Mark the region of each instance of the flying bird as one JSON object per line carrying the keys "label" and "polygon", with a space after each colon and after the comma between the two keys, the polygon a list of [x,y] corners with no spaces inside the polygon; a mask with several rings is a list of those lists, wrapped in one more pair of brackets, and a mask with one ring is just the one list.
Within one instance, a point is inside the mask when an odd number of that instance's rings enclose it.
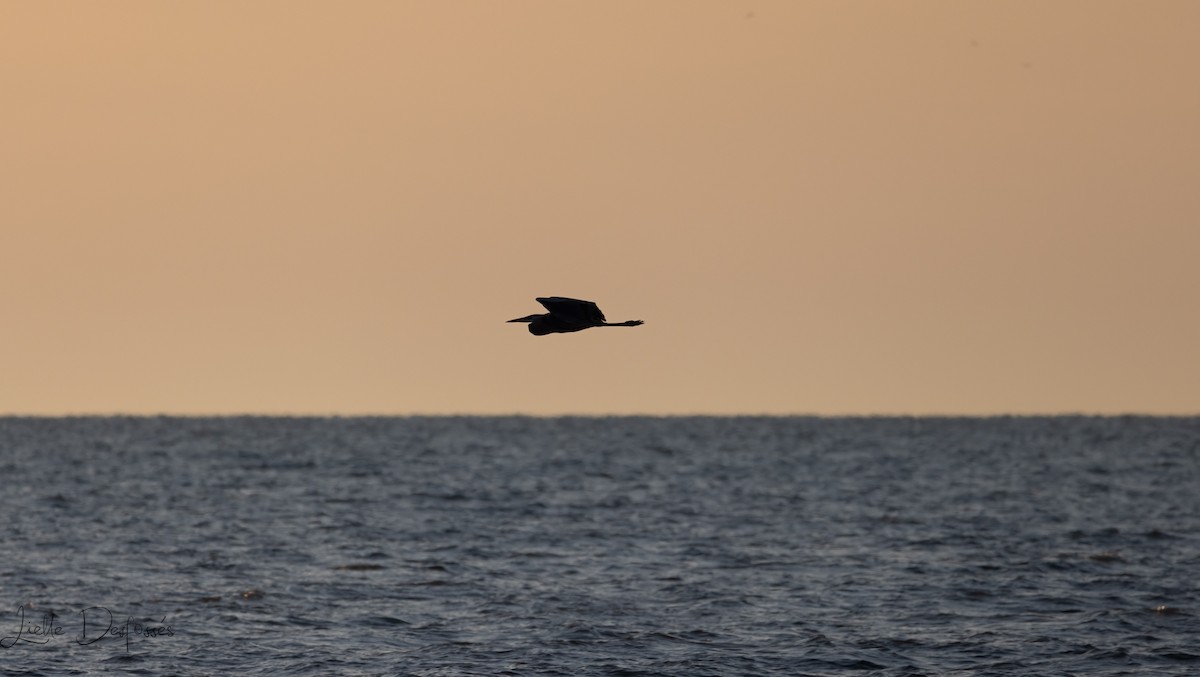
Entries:
{"label": "flying bird", "polygon": [[642,320],[633,320],[617,323],[608,323],[603,313],[594,302],[561,297],[540,297],[535,299],[550,312],[543,314],[536,314],[507,321],[529,323],[528,329],[530,333],[540,336],[552,333],[574,332],[593,327],[608,326],[636,326],[644,324]]}

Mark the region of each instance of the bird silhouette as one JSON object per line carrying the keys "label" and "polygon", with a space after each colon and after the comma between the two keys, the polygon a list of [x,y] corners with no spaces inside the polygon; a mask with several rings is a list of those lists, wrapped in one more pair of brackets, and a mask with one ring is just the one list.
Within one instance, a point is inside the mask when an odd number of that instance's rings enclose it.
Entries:
{"label": "bird silhouette", "polygon": [[528,329],[530,333],[540,336],[552,333],[574,332],[593,327],[610,326],[636,326],[644,324],[642,320],[633,320],[617,323],[608,323],[603,313],[594,302],[563,297],[540,297],[535,299],[550,312],[543,314],[536,314],[507,321],[529,323]]}

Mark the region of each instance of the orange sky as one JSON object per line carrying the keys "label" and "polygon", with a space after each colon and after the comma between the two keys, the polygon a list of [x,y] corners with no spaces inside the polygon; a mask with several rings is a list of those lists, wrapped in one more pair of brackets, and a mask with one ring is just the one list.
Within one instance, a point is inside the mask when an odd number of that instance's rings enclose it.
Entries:
{"label": "orange sky", "polygon": [[[0,8],[0,413],[1042,413],[1200,413],[1200,86],[1200,3],[1192,2],[687,2],[5,2]],[[612,320],[643,319],[646,326],[538,338],[506,320],[538,311],[541,294],[595,299]]]}

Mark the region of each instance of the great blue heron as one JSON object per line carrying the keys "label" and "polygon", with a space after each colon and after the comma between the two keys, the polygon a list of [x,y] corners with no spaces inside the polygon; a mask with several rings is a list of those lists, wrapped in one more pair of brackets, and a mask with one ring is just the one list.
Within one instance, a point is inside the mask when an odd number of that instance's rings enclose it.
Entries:
{"label": "great blue heron", "polygon": [[550,312],[543,314],[536,314],[507,321],[529,323],[528,332],[538,336],[554,333],[574,332],[593,327],[608,326],[637,326],[644,323],[640,320],[634,320],[617,323],[606,322],[604,314],[594,302],[561,297],[540,297],[536,299]]}

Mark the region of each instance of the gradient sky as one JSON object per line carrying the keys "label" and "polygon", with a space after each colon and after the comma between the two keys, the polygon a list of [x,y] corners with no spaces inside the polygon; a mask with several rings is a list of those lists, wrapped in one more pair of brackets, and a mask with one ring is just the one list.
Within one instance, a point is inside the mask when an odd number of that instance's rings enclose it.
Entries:
{"label": "gradient sky", "polygon": [[[3,2],[0,20],[0,413],[509,413],[924,414],[1200,412],[1200,2],[1008,2],[524,2]],[[506,320],[538,311],[542,294],[595,299],[611,320],[644,319],[644,326],[536,338]]]}

